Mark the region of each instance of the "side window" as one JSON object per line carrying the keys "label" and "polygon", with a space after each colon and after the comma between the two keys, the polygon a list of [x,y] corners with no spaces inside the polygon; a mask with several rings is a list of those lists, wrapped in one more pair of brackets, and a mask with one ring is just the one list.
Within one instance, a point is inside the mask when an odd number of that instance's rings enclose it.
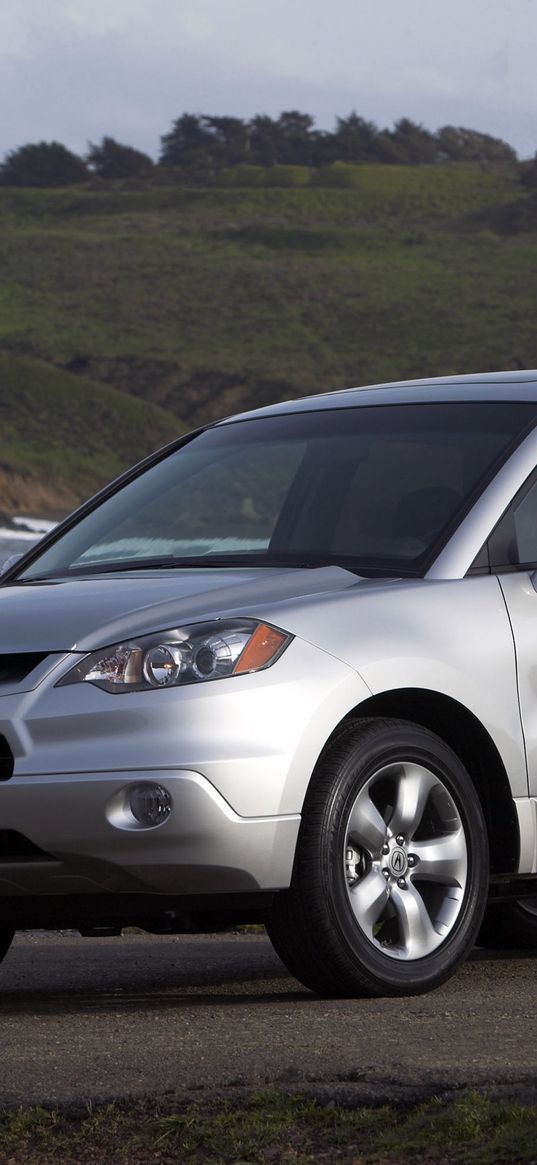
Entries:
{"label": "side window", "polygon": [[534,474],[519,492],[493,533],[489,542],[491,566],[495,569],[514,569],[526,567],[537,567],[537,475]]}
{"label": "side window", "polygon": [[518,506],[515,507],[513,516],[514,528],[517,551],[517,560],[519,564],[537,562],[537,480],[529,490]]}

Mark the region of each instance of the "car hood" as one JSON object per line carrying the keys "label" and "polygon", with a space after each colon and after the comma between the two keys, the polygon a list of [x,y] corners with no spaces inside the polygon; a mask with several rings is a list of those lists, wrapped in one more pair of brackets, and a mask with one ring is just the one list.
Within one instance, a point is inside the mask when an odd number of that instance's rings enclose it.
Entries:
{"label": "car hood", "polygon": [[26,651],[36,652],[89,651],[135,636],[209,618],[238,614],[263,617],[263,608],[308,596],[338,591],[365,584],[353,574],[336,565],[314,569],[212,568],[99,575],[71,580],[57,580],[0,588],[0,654]]}

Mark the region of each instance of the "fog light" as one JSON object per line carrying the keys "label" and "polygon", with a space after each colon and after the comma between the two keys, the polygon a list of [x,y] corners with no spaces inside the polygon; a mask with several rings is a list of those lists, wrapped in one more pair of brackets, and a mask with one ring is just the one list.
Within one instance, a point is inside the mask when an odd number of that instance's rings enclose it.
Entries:
{"label": "fog light", "polygon": [[130,788],[128,792],[130,809],[133,816],[141,825],[148,827],[159,825],[165,821],[171,813],[172,803],[171,797],[167,790],[160,785],[147,782]]}

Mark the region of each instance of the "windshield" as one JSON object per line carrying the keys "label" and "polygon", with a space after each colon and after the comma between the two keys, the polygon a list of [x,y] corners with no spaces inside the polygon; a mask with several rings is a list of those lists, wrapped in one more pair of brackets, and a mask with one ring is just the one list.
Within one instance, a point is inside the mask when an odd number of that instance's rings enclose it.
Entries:
{"label": "windshield", "polygon": [[535,405],[524,402],[455,402],[356,407],[289,414],[232,422],[210,428],[141,473],[100,504],[37,556],[21,573],[22,579],[157,566],[275,565],[306,566],[337,563],[366,574],[419,574],[431,554],[460,517],[513,441],[535,416]]}

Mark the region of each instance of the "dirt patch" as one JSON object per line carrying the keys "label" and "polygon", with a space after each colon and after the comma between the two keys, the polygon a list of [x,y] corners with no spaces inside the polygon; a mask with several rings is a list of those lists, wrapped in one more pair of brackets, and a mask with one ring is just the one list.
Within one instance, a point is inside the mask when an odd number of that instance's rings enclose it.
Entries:
{"label": "dirt patch", "polygon": [[54,520],[58,515],[63,515],[71,511],[82,499],[77,492],[66,484],[60,483],[49,484],[37,476],[20,473],[0,467],[0,509],[9,514],[27,513],[49,517]]}

